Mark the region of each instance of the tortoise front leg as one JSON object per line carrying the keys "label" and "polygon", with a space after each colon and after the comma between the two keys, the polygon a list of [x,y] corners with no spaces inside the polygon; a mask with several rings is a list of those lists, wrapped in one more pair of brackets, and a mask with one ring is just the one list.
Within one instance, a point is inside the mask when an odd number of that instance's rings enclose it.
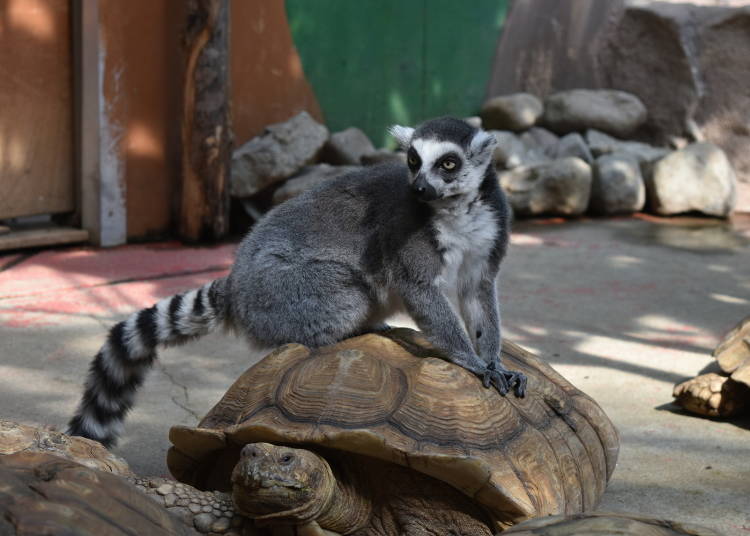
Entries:
{"label": "tortoise front leg", "polygon": [[236,512],[230,494],[216,491],[201,491],[186,484],[158,477],[128,477],[127,479],[140,490],[179,518],[188,526],[202,533],[214,533],[231,535],[261,535],[265,533],[254,527],[254,523],[249,519]]}

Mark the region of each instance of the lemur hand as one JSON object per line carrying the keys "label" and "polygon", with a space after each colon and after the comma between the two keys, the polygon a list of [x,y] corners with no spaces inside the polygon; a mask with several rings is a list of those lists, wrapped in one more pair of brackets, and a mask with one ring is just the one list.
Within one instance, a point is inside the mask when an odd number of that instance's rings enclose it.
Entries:
{"label": "lemur hand", "polygon": [[487,367],[482,376],[483,384],[486,389],[492,386],[496,388],[501,395],[505,396],[509,390],[514,388],[515,395],[522,399],[525,395],[527,382],[527,378],[523,373],[511,371],[504,368],[500,363],[498,359],[494,359]]}

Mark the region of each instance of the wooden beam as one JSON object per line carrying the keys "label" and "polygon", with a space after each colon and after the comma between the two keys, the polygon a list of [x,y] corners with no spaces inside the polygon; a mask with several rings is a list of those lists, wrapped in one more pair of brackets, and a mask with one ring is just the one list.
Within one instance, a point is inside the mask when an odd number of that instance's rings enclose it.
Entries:
{"label": "wooden beam", "polygon": [[25,248],[85,242],[89,240],[89,233],[85,230],[73,228],[61,227],[59,228],[41,228],[22,230],[12,230],[6,234],[0,235],[0,251]]}
{"label": "wooden beam", "polygon": [[229,182],[231,151],[231,132],[229,102],[229,0],[190,0],[188,4],[187,25],[184,44],[187,60],[183,91],[182,148],[182,190],[179,223],[180,237],[189,241],[219,238],[227,233],[229,224]]}

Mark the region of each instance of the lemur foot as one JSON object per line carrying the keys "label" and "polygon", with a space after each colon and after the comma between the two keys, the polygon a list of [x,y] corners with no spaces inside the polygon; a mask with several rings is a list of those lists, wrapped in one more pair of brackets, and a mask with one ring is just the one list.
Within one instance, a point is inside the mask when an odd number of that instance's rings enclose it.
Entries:
{"label": "lemur foot", "polygon": [[520,398],[525,397],[527,378],[523,373],[507,370],[498,363],[500,362],[493,361],[487,367],[482,376],[483,386],[488,389],[491,386],[495,387],[502,396],[506,395],[510,389],[514,389],[515,395]]}

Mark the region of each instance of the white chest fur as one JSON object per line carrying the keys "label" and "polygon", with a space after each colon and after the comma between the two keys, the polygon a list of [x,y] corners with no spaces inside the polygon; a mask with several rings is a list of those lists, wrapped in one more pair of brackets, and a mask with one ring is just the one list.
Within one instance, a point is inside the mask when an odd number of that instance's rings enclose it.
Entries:
{"label": "white chest fur", "polygon": [[472,204],[439,209],[436,214],[435,222],[436,238],[443,251],[443,268],[436,282],[446,293],[453,294],[461,289],[475,286],[487,270],[489,256],[495,242],[499,229],[494,213],[490,208],[479,201]]}

